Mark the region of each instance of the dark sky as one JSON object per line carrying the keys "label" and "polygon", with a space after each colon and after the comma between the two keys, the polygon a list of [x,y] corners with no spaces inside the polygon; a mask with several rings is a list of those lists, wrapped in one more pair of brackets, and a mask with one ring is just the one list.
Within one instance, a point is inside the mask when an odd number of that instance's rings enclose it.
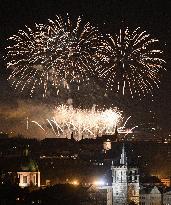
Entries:
{"label": "dark sky", "polygon": [[[171,1],[167,0],[166,1],[148,0],[141,1],[135,0],[79,0],[0,0],[0,41],[1,55],[4,54],[4,48],[7,44],[6,39],[17,32],[20,29],[24,29],[25,24],[30,27],[34,26],[34,23],[46,23],[49,18],[53,20],[58,13],[65,16],[67,12],[73,19],[81,15],[85,21],[89,21],[96,25],[104,32],[116,33],[122,25],[134,29],[139,26],[144,30],[145,30],[153,36],[159,39],[161,46],[164,51],[164,55],[167,62],[166,68],[168,72],[163,72],[162,81],[161,79],[160,89],[155,90],[154,102],[150,96],[146,96],[143,100],[139,101],[139,99],[132,100],[126,97],[123,97],[112,95],[107,99],[103,100],[104,104],[113,104],[119,107],[127,113],[127,115],[132,115],[134,119],[133,123],[140,124],[141,120],[145,120],[150,121],[149,111],[151,110],[156,113],[156,119],[155,119],[160,126],[168,130],[171,126],[171,108],[170,104],[171,100],[171,68],[170,70],[171,60],[170,56],[171,50],[171,14],[170,10],[171,6]],[[1,114],[0,119],[1,125],[5,118],[5,124],[12,123],[8,118],[8,114],[3,115],[4,108],[12,112],[19,106],[17,101],[24,101],[28,99],[15,93],[6,80],[8,73],[4,70],[5,65],[1,60],[0,79],[0,98]],[[33,99],[34,102],[43,103],[47,103],[40,99]],[[13,124],[15,124],[15,119],[18,119],[16,115]],[[95,103],[99,100],[95,99]],[[3,128],[0,124],[0,128],[3,129]],[[96,92],[94,99],[97,95]]]}

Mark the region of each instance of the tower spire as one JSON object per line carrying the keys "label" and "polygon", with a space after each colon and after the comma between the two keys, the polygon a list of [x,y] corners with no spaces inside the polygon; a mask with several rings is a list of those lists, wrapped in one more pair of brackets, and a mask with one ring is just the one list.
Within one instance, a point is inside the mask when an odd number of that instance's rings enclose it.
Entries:
{"label": "tower spire", "polygon": [[125,149],[125,144],[123,143],[122,151],[120,161],[120,165],[124,165],[127,166],[127,159]]}

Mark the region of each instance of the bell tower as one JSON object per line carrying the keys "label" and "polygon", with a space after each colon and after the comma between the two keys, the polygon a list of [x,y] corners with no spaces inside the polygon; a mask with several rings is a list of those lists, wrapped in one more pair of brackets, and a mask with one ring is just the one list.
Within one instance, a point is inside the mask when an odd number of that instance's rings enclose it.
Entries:
{"label": "bell tower", "polygon": [[113,166],[112,164],[111,170],[112,168],[112,173],[113,181],[112,185],[113,193],[113,205],[126,205],[127,203],[128,184],[127,175],[128,170],[127,165],[127,159],[125,151],[125,147],[123,143],[122,151],[121,155],[120,162],[119,166]]}
{"label": "bell tower", "polygon": [[125,150],[125,146],[123,143],[121,156],[120,158],[120,162],[118,166],[114,166],[114,165],[111,166],[113,181],[112,185],[113,195],[113,205],[126,205],[130,202],[134,202],[135,204],[139,204],[139,177],[138,170],[139,169],[135,168],[128,167],[127,158]]}

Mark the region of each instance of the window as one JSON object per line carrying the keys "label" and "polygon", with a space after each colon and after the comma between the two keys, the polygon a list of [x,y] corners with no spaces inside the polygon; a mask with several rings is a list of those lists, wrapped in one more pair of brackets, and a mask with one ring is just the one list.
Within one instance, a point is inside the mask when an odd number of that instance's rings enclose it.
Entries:
{"label": "window", "polygon": [[33,176],[33,184],[36,184],[36,176]]}
{"label": "window", "polygon": [[23,183],[27,183],[27,176],[23,176]]}

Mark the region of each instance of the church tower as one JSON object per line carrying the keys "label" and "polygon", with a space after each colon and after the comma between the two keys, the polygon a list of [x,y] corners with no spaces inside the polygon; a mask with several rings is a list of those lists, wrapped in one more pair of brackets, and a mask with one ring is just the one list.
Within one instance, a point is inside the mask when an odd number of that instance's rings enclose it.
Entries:
{"label": "church tower", "polygon": [[112,185],[113,193],[113,205],[126,205],[130,202],[132,201],[136,203],[137,204],[139,204],[139,180],[138,169],[136,168],[129,168],[127,163],[127,159],[125,150],[125,146],[123,143],[122,151],[120,159],[120,162],[118,166],[114,166],[114,165],[111,166],[112,172],[113,181]]}
{"label": "church tower", "polygon": [[113,166],[112,164],[111,170],[112,168],[112,173],[113,181],[112,185],[113,191],[113,205],[126,205],[127,203],[127,196],[128,188],[127,183],[128,185],[127,176],[127,169],[128,171],[127,164],[127,160],[125,150],[125,148],[123,144],[122,151],[120,161],[120,162],[119,166]]}

